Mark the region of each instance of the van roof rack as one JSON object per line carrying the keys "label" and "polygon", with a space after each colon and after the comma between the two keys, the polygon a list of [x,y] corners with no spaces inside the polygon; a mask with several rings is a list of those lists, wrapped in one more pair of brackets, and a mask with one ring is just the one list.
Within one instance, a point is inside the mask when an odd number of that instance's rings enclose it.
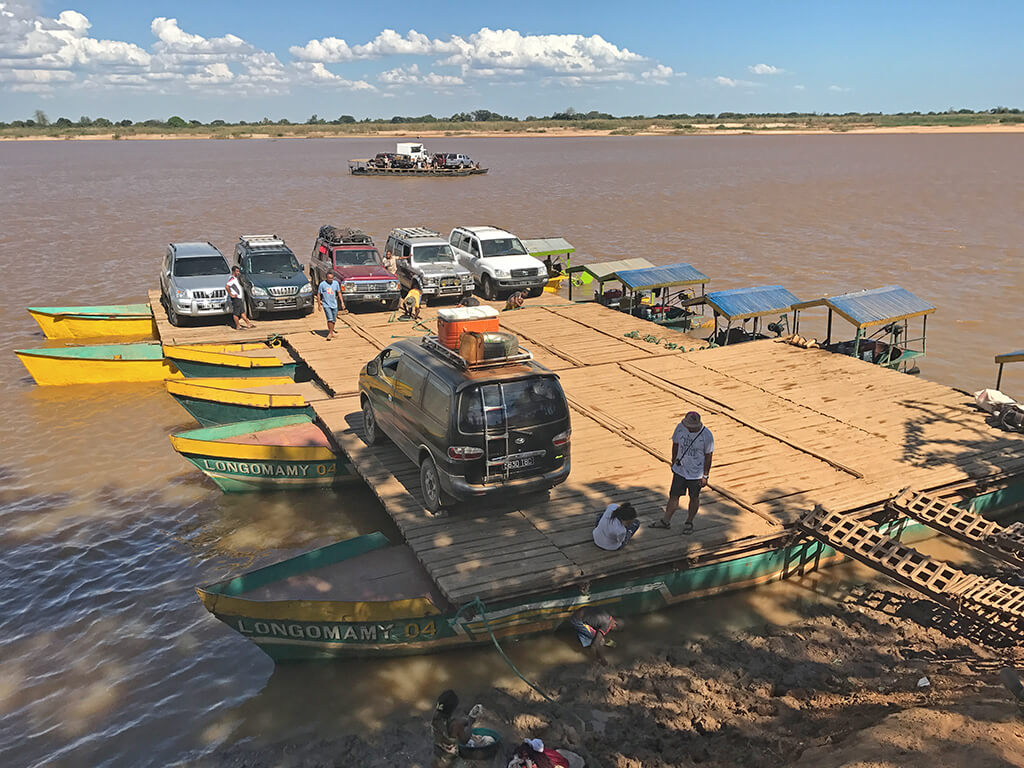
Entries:
{"label": "van roof rack", "polygon": [[319,237],[328,243],[333,245],[338,244],[360,244],[373,245],[372,239],[363,231],[357,228],[344,227],[340,227],[333,225],[323,225],[319,231]]}
{"label": "van roof rack", "polygon": [[242,234],[239,238],[245,245],[251,248],[266,248],[273,247],[278,248],[286,246],[284,240],[275,235],[255,234]]}
{"label": "van roof rack", "polygon": [[437,336],[427,335],[422,338],[422,344],[425,348],[459,368],[465,370],[476,370],[499,367],[512,364],[528,362],[534,359],[531,352],[520,345],[518,354],[497,358],[493,358],[479,363],[471,364],[455,351],[441,344]]}
{"label": "van roof rack", "polygon": [[423,238],[427,237],[440,238],[441,236],[439,232],[423,227],[405,227],[401,228],[395,228],[391,233],[400,237],[411,238]]}

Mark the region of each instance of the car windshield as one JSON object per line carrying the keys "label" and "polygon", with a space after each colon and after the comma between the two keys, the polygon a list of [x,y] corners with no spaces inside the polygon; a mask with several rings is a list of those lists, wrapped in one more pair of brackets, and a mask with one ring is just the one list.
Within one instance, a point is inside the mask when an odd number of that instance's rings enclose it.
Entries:
{"label": "car windshield", "polygon": [[454,261],[454,257],[450,246],[446,244],[442,245],[429,245],[419,246],[414,248],[414,261],[421,264],[432,263],[448,263]]}
{"label": "car windshield", "polygon": [[282,273],[301,271],[301,267],[293,254],[288,252],[274,252],[272,253],[260,253],[252,254],[249,258],[249,272],[255,274]]}
{"label": "car windshield", "polygon": [[482,240],[481,243],[484,257],[491,257],[515,255],[526,255],[527,253],[518,238],[502,238],[504,239]]}
{"label": "car windshield", "polygon": [[[488,431],[503,431],[507,428],[518,429],[531,427],[556,421],[567,417],[566,401],[558,380],[549,376],[475,386],[462,392],[460,397],[459,418],[460,430],[464,433],[478,433],[483,431],[485,406]],[[503,395],[505,406],[505,412],[495,406],[501,405]]]}
{"label": "car windshield", "polygon": [[175,260],[174,275],[180,277],[207,276],[229,274],[227,264],[223,256],[217,255],[192,257]]}
{"label": "car windshield", "polygon": [[376,249],[354,250],[343,250],[339,249],[334,251],[334,262],[336,266],[378,266],[382,264],[380,256]]}

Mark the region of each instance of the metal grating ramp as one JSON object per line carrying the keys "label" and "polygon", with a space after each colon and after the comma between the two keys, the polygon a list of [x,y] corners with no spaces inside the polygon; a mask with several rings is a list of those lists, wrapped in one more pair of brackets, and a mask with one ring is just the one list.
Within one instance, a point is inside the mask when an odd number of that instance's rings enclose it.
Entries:
{"label": "metal grating ramp", "polygon": [[1011,586],[997,580],[963,572],[943,561],[933,559],[849,516],[817,506],[798,521],[798,528],[825,544],[889,576],[902,584],[923,594],[937,602],[1009,634],[1024,635],[1024,589]]}
{"label": "metal grating ramp", "polygon": [[971,545],[1008,564],[1018,568],[1024,568],[1024,524],[1017,523],[1004,527],[967,509],[958,508],[947,501],[906,489],[888,502],[888,508],[895,513],[911,517],[938,531]]}

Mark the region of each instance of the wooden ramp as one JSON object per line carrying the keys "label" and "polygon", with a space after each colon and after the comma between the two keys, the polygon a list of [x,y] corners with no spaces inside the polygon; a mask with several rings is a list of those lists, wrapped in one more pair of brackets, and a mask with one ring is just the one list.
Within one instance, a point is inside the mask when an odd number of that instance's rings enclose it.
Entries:
{"label": "wooden ramp", "polygon": [[168,320],[166,311],[160,301],[160,290],[152,290],[148,292],[150,306],[156,324],[158,336],[162,344],[196,344],[262,341],[272,337],[297,332],[308,332],[323,325],[321,315],[298,316],[295,312],[285,314],[279,319],[256,320],[254,329],[234,330],[231,315],[186,320],[187,325],[173,326]]}
{"label": "wooden ramp", "polygon": [[998,580],[964,572],[943,561],[928,557],[852,517],[819,506],[798,521],[798,528],[839,552],[843,553],[948,607],[1012,635],[1024,635],[1024,589],[1006,584]]}
{"label": "wooden ramp", "polygon": [[998,559],[1017,568],[1024,568],[1024,524],[1017,521],[1006,528],[967,509],[957,507],[948,501],[910,490],[906,490],[889,502],[889,509],[898,514],[906,515],[950,536],[981,550]]}

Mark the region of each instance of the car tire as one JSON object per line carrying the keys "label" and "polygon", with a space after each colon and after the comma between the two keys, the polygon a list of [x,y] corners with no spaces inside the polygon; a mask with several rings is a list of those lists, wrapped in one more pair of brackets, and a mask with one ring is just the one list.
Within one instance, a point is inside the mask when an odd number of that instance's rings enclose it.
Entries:
{"label": "car tire", "polygon": [[532,288],[528,293],[528,298],[535,298],[541,296],[544,290],[543,285],[542,287]]}
{"label": "car tire", "polygon": [[442,512],[446,502],[445,495],[441,488],[438,471],[432,457],[428,456],[422,460],[420,467],[420,484],[424,505],[431,514],[438,514]]}
{"label": "car tire", "polygon": [[364,436],[368,445],[378,445],[383,442],[384,436],[379,427],[372,405],[368,399],[365,399],[362,406],[363,420],[363,428]]}
{"label": "car tire", "polygon": [[253,305],[252,301],[247,296],[245,299],[245,303],[247,315],[250,320],[254,321],[260,318],[261,314]]}
{"label": "car tire", "polygon": [[170,324],[175,327],[180,327],[181,323],[181,318],[173,308],[173,307],[169,301],[167,307],[167,317]]}
{"label": "car tire", "polygon": [[481,291],[483,298],[489,301],[493,301],[497,299],[497,291],[493,279],[487,275],[483,275],[481,282]]}

